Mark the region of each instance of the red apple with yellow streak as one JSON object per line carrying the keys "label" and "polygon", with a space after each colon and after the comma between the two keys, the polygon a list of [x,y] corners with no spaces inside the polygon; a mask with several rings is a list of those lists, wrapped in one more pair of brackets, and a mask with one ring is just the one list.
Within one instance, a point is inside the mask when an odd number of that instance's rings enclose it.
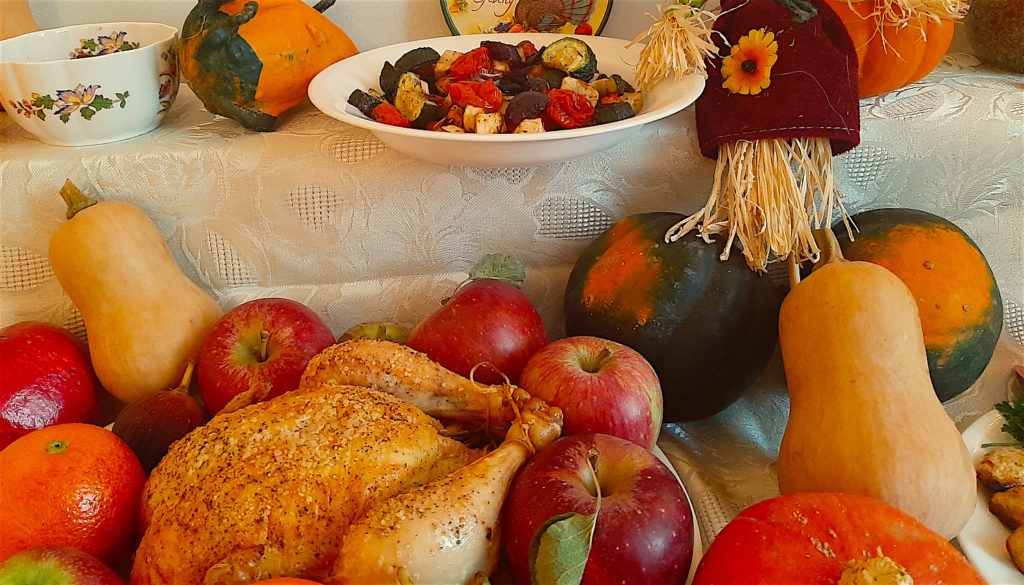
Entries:
{"label": "red apple with yellow streak", "polygon": [[320,316],[302,303],[284,298],[259,298],[239,305],[227,312],[215,325],[201,347],[196,368],[196,376],[204,403],[211,414],[217,413],[234,397],[258,385],[269,385],[272,389],[264,398],[268,399],[297,388],[302,374],[311,358],[335,342],[332,332]]}
{"label": "red apple with yellow streak", "polygon": [[660,432],[663,412],[662,393],[658,377],[653,368],[641,354],[625,345],[612,341],[590,336],[576,336],[557,340],[540,349],[527,363],[520,377],[519,385],[532,395],[562,409],[565,418],[563,435],[603,433],[631,441],[647,449],[653,448]]}

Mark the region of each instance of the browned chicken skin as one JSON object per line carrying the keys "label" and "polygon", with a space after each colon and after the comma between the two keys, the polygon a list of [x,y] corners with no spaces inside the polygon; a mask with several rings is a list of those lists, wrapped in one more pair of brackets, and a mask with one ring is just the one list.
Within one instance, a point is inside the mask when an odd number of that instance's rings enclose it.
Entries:
{"label": "browned chicken skin", "polygon": [[[312,361],[299,390],[215,418],[174,445],[150,477],[143,495],[144,534],[132,569],[131,585],[211,585],[244,583],[279,576],[297,576],[328,582],[349,528],[367,513],[389,515],[389,499],[414,490],[411,502],[449,504],[450,485],[433,483],[476,461],[489,461],[486,473],[463,473],[460,485],[463,494],[483,494],[476,500],[497,503],[491,516],[469,509],[460,515],[476,524],[495,522],[510,477],[534,449],[558,437],[562,414],[517,388],[478,387],[409,349],[387,342],[360,340],[329,348],[323,358]],[[503,446],[486,456],[445,435],[445,428],[413,402],[456,421],[459,432],[490,426],[515,430]],[[469,554],[453,551],[453,558],[466,558],[468,571],[492,570],[497,539]],[[398,571],[426,576],[428,570],[403,557],[400,564],[379,569],[392,576]],[[423,530],[422,523],[398,523],[389,537],[407,539]],[[354,381],[386,390],[334,383],[334,379]],[[461,500],[473,504],[473,496]]]}

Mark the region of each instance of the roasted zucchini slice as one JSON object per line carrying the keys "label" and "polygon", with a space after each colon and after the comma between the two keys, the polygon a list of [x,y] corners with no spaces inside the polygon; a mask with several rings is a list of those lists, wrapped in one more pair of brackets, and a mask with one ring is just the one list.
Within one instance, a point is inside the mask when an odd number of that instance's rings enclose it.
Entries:
{"label": "roasted zucchini slice", "polygon": [[399,73],[412,72],[416,73],[422,78],[426,77],[426,71],[433,72],[433,65],[439,60],[440,56],[435,49],[428,47],[421,47],[407,52],[396,61],[394,67]]}
{"label": "roasted zucchini slice", "polygon": [[393,101],[395,97],[399,81],[401,74],[390,62],[386,61],[383,66],[380,73],[379,80],[380,87],[383,93],[389,101]]}
{"label": "roasted zucchini slice", "polygon": [[355,89],[348,98],[347,102],[357,108],[363,114],[368,117],[372,117],[372,111],[384,101],[368,93],[358,89]]}
{"label": "roasted zucchini slice", "polygon": [[630,105],[624,102],[618,102],[598,106],[595,110],[593,118],[594,123],[598,125],[624,120],[635,116],[635,113]]}
{"label": "roasted zucchini slice", "polygon": [[410,71],[401,75],[397,87],[394,104],[404,118],[410,121],[411,125],[416,128],[425,128],[431,123],[444,117],[444,113],[439,105],[428,99],[427,84],[418,76]]}
{"label": "roasted zucchini slice", "polygon": [[584,42],[578,39],[570,37],[565,37],[554,42],[545,48],[542,54],[542,61],[546,67],[557,69],[584,81],[590,81],[597,71],[597,58],[591,48]]}
{"label": "roasted zucchini slice", "polygon": [[617,93],[621,94],[635,91],[632,85],[625,81],[621,76],[617,74],[612,74],[611,79],[615,81],[617,88]]}

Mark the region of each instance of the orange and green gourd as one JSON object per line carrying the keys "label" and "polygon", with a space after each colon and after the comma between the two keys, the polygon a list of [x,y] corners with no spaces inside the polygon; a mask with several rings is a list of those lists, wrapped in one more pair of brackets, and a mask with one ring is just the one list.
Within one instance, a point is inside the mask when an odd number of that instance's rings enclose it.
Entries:
{"label": "orange and green gourd", "polygon": [[299,0],[200,0],[184,21],[178,53],[181,73],[209,111],[237,120],[248,129],[262,131],[273,130],[279,115],[305,100],[308,86],[313,77],[329,65],[358,52],[343,30],[320,12],[333,5],[334,0],[323,0],[312,7]]}
{"label": "orange and green gourd", "polygon": [[844,257],[850,260],[862,260],[883,266],[898,276],[910,290],[916,300],[922,325],[931,380],[939,399],[945,401],[959,395],[977,380],[991,359],[1002,329],[1003,309],[1000,292],[990,267],[977,245],[957,226],[941,217],[922,211],[907,209],[877,209],[855,215],[851,218],[859,230],[852,242],[842,225],[835,229]]}

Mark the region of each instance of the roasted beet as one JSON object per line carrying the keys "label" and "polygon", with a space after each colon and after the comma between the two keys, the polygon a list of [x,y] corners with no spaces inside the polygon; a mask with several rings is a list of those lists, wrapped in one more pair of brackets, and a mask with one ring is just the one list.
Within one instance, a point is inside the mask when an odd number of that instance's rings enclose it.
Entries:
{"label": "roasted beet", "polygon": [[502,61],[506,61],[510,63],[515,63],[521,61],[522,59],[518,49],[516,46],[496,41],[481,41],[481,47],[487,48],[489,54],[492,60]]}
{"label": "roasted beet", "polygon": [[536,92],[545,93],[551,89],[547,81],[541,77],[528,77],[523,85],[527,89]]}
{"label": "roasted beet", "polygon": [[515,95],[526,90],[523,84],[506,76],[500,79],[497,85],[504,95]]}
{"label": "roasted beet", "polygon": [[534,91],[525,91],[518,94],[510,101],[506,110],[506,118],[509,128],[517,128],[523,120],[533,118],[539,118],[550,103],[549,99],[545,94]]}

